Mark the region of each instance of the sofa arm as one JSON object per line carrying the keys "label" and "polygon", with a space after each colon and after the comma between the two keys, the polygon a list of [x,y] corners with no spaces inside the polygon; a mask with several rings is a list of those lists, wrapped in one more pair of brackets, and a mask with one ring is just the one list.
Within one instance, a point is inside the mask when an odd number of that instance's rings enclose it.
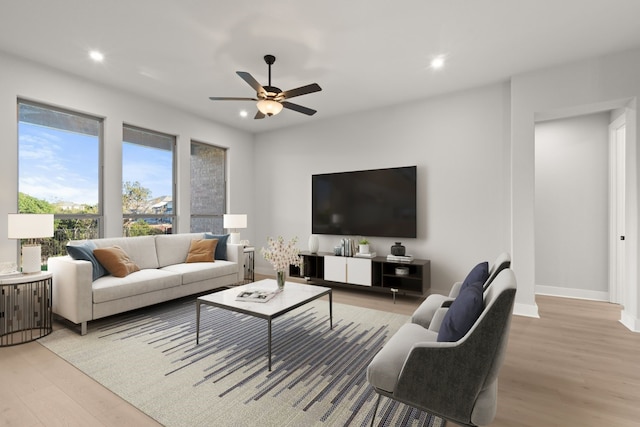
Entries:
{"label": "sofa arm", "polygon": [[52,291],[53,295],[52,306],[53,312],[75,323],[82,324],[86,328],[86,322],[92,319],[92,266],[91,262],[82,260],[75,260],[68,256],[48,258],[48,269],[52,274]]}
{"label": "sofa arm", "polygon": [[238,263],[238,271],[237,273],[238,277],[237,282],[240,282],[244,280],[244,264],[245,260],[244,255],[244,246],[240,244],[227,244],[227,261]]}
{"label": "sofa arm", "polygon": [[445,307],[441,307],[436,310],[436,311],[428,328],[430,330],[434,332],[438,333],[445,316],[449,308]]}
{"label": "sofa arm", "polygon": [[446,296],[438,294],[430,294],[414,312],[411,318],[411,322],[418,324],[425,328],[429,328],[435,313],[442,305],[445,301],[449,301],[451,299]]}
{"label": "sofa arm", "polygon": [[455,299],[458,295],[460,291],[461,286],[463,282],[455,282],[452,287],[449,294],[449,298]]}

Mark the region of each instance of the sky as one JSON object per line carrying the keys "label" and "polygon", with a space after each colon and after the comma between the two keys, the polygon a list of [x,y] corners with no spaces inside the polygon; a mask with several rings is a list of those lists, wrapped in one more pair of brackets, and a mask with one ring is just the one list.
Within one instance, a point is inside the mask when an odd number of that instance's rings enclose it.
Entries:
{"label": "sky", "polygon": [[[98,193],[99,145],[97,137],[62,131],[57,129],[19,122],[19,191],[40,199],[53,203],[65,201],[77,204],[97,205],[98,201]],[[171,152],[141,147],[131,144],[123,143],[123,181],[138,181],[145,187],[150,189],[152,198],[171,195]]]}

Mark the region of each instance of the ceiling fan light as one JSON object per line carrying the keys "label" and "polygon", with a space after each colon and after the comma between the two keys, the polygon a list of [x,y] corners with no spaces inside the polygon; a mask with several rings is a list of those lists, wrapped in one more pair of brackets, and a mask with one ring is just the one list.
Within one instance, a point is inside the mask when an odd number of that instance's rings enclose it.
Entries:
{"label": "ceiling fan light", "polygon": [[276,101],[268,99],[263,99],[257,102],[257,107],[259,111],[268,116],[276,115],[281,112],[283,108],[282,104]]}

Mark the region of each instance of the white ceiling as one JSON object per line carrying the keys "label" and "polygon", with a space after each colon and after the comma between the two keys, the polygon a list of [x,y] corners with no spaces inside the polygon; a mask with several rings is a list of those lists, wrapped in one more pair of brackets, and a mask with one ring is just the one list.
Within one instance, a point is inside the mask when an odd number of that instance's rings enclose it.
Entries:
{"label": "white ceiling", "polygon": [[[501,81],[522,72],[640,46],[640,0],[326,0],[322,1],[282,0],[259,1],[140,0],[0,0],[0,50],[110,86],[120,88],[253,133],[320,120],[338,115],[406,102],[443,93]],[[295,98],[291,101],[319,111],[311,117],[289,110],[270,118],[254,120],[255,104],[247,101],[209,101],[208,96],[254,97],[255,93],[234,71],[249,71],[263,86],[267,84],[267,67],[262,57],[267,53],[278,57],[272,68],[272,84],[285,90],[317,82],[324,91]],[[430,58],[441,53],[447,56],[446,68],[436,71],[429,69]],[[94,64],[86,55],[91,48],[101,50],[107,56],[103,64]],[[250,112],[247,118],[239,118],[241,108]]]}

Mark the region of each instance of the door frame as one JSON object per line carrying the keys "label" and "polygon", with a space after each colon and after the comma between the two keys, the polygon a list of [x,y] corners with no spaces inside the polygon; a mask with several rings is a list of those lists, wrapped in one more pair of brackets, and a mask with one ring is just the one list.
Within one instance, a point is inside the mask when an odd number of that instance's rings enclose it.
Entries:
{"label": "door frame", "polygon": [[622,114],[609,124],[609,181],[610,185],[609,200],[609,302],[623,304],[624,300],[626,257],[624,242],[626,238],[625,231],[625,209],[626,145],[626,114]]}

